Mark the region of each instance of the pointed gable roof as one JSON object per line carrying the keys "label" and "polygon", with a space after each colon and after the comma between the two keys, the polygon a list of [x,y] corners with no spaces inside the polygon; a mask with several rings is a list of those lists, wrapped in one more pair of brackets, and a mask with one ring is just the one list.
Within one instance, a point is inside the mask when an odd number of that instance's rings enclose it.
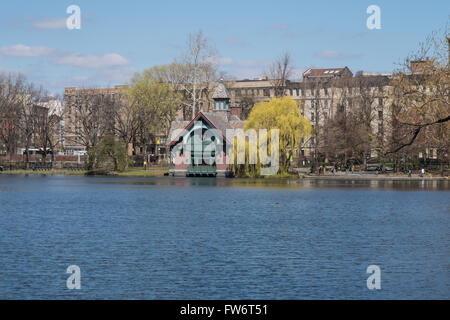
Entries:
{"label": "pointed gable roof", "polygon": [[[202,118],[214,129],[219,130],[221,134],[224,141],[229,142],[225,139],[226,129],[241,128],[243,127],[244,122],[235,116],[230,119],[228,119],[226,115],[222,114],[201,112],[191,121],[176,121],[172,122],[172,124],[169,136],[170,139],[169,146],[173,145],[177,142],[179,138],[185,134],[193,124],[196,121],[200,118]],[[184,132],[175,136],[174,134],[174,130],[184,128]]]}
{"label": "pointed gable roof", "polygon": [[225,86],[222,82],[220,82],[217,87],[213,95],[213,99],[231,99],[231,97],[228,91]]}

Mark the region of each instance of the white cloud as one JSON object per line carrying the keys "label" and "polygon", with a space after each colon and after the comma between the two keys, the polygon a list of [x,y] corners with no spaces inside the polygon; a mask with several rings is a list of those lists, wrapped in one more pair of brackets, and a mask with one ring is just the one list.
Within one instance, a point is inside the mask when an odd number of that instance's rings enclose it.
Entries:
{"label": "white cloud", "polygon": [[106,54],[102,56],[92,55],[85,55],[72,53],[72,54],[59,58],[56,61],[57,64],[64,65],[68,65],[85,68],[95,69],[114,66],[119,66],[128,65],[129,61],[125,58],[118,54],[114,53]]}
{"label": "white cloud", "polygon": [[7,56],[22,57],[34,57],[51,55],[54,51],[54,49],[48,47],[42,46],[27,46],[20,44],[17,45],[0,47],[0,54]]}
{"label": "white cloud", "polygon": [[47,19],[36,21],[33,24],[34,27],[38,29],[65,29],[66,27],[66,19],[64,18],[52,18],[54,19],[49,18],[51,19]]}

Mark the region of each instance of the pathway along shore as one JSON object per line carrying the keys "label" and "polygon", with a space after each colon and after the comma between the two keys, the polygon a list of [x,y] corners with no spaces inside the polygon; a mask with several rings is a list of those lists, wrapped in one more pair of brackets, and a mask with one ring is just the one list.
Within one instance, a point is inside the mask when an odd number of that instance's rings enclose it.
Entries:
{"label": "pathway along shore", "polygon": [[299,174],[299,177],[304,179],[327,180],[374,180],[397,181],[450,181],[449,177],[433,176],[429,176],[421,177],[417,174],[410,177],[406,175],[382,174],[375,175],[377,174],[346,173],[340,173],[335,175],[331,174],[319,175],[303,174]]}

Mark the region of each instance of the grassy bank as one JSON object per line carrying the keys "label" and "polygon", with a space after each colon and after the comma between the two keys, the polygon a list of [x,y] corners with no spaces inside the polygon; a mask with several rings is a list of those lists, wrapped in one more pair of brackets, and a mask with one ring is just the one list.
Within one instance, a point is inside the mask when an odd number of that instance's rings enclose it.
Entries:
{"label": "grassy bank", "polygon": [[[123,172],[116,172],[100,173],[97,175],[104,175],[124,177],[161,177],[168,172],[169,168],[167,167],[151,167],[146,170],[142,168],[132,168],[127,170]],[[56,175],[81,176],[88,175],[88,171],[80,170],[82,171],[62,170],[56,170],[44,171],[22,170],[0,171],[0,174],[7,175]],[[95,176],[95,172],[89,174]]]}
{"label": "grassy bank", "polygon": [[162,177],[166,173],[169,171],[169,167],[151,167],[146,170],[142,168],[132,168],[127,170],[123,172],[118,172],[114,173],[114,175],[124,177]]}

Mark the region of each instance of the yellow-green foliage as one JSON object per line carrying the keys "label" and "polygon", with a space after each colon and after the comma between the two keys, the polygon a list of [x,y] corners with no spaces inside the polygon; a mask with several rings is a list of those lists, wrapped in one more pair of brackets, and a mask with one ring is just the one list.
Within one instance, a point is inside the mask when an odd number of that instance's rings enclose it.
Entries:
{"label": "yellow-green foliage", "polygon": [[274,98],[267,102],[263,102],[256,104],[250,114],[248,119],[245,124],[244,130],[253,129],[257,131],[260,129],[268,129],[268,138],[272,129],[279,129],[280,163],[280,168],[281,172],[286,172],[289,164],[289,160],[294,157],[299,147],[299,143],[302,138],[306,139],[312,134],[312,125],[308,119],[301,115],[298,103],[290,97],[284,97],[282,98]]}
{"label": "yellow-green foliage", "polygon": [[[233,154],[234,156],[233,165],[231,165],[231,169],[235,177],[256,177],[260,176],[260,162],[258,156],[258,164],[250,164],[249,157],[249,141],[245,139],[245,155],[241,154],[243,150],[240,148],[238,148],[238,137],[235,137],[233,146],[234,150]],[[245,165],[237,165],[238,157],[245,157]],[[257,152],[259,152],[259,147],[257,147]]]}

